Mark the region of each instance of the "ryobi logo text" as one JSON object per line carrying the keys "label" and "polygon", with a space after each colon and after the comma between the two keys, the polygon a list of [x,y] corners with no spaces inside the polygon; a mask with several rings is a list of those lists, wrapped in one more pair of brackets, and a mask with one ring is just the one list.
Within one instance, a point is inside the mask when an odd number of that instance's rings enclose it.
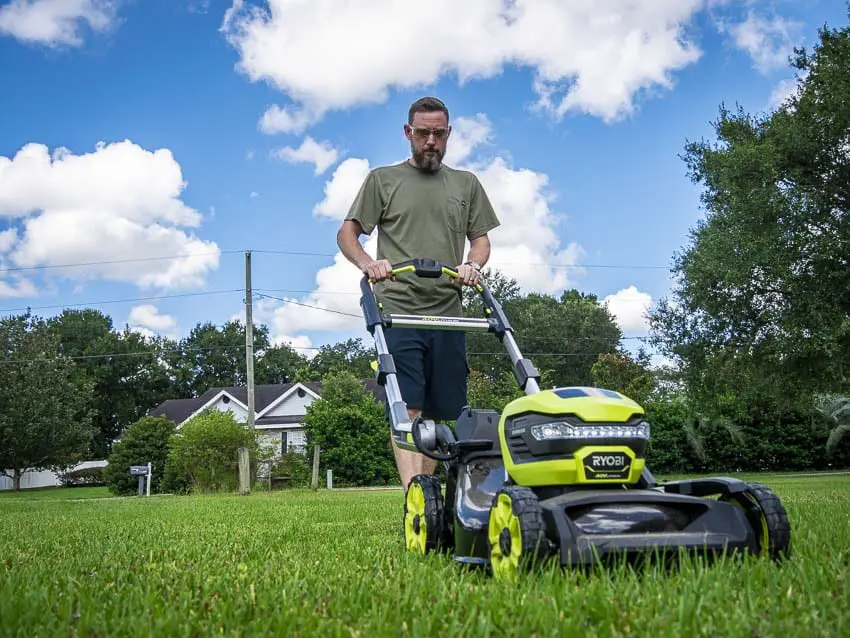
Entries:
{"label": "ryobi logo text", "polygon": [[583,463],[585,474],[588,480],[600,480],[621,479],[628,478],[631,466],[631,458],[626,454],[622,452],[604,452],[600,451],[591,453],[584,458]]}
{"label": "ryobi logo text", "polygon": [[618,469],[624,467],[627,463],[628,460],[626,456],[621,454],[616,455],[612,455],[592,455],[590,459],[592,467],[597,468],[613,468]]}

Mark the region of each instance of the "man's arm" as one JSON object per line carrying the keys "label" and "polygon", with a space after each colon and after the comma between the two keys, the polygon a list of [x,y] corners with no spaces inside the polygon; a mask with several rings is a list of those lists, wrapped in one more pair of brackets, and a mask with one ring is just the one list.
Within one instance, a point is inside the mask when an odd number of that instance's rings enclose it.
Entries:
{"label": "man's arm", "polygon": [[342,224],[337,233],[337,243],[343,255],[374,282],[380,281],[389,278],[394,279],[391,274],[391,264],[386,260],[374,260],[363,248],[358,238],[363,232],[359,221],[346,219]]}
{"label": "man's arm", "polygon": [[466,261],[476,264],[483,269],[489,259],[491,247],[489,237],[486,233],[477,237],[470,241],[470,247],[467,256]]}
{"label": "man's arm", "polygon": [[359,240],[360,235],[364,234],[362,227],[358,221],[353,219],[344,220],[337,233],[337,245],[344,256],[354,265],[362,270],[368,263],[372,261],[372,257],[364,250]]}
{"label": "man's arm", "polygon": [[482,269],[489,260],[491,247],[488,232],[499,226],[500,222],[486,193],[477,178],[473,176],[473,185],[470,209],[469,224],[467,233],[470,243],[470,247],[465,261],[475,265],[461,265],[458,270],[459,278],[459,283],[467,285],[476,285],[480,279],[479,269]]}
{"label": "man's arm", "polygon": [[345,219],[337,232],[337,245],[345,257],[373,281],[377,282],[391,277],[391,264],[386,260],[374,260],[363,248],[359,240],[361,234],[369,235],[378,224],[383,210],[383,205],[379,183],[376,174],[372,170],[364,181]]}

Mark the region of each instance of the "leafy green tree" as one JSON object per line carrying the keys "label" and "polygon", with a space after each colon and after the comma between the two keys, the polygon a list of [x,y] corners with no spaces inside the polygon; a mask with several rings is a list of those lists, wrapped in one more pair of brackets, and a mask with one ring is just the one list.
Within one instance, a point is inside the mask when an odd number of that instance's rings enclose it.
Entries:
{"label": "leafy green tree", "polygon": [[[241,321],[233,320],[227,322],[220,327],[210,322],[198,323],[179,344],[175,351],[168,354],[166,358],[170,366],[179,372],[176,380],[179,396],[199,396],[212,387],[221,387],[245,385],[247,376],[245,343],[246,339],[245,325]],[[261,354],[270,347],[268,326],[256,324],[253,329],[253,346],[256,354]]]}
{"label": "leafy green tree", "polygon": [[143,417],[126,428],[120,441],[113,446],[107,465],[103,471],[103,477],[111,491],[116,494],[131,494],[137,491],[138,477],[129,475],[130,465],[144,465],[151,462],[151,493],[160,492],[171,439],[175,432],[175,424],[165,417]]}
{"label": "leafy green tree", "polygon": [[73,361],[61,353],[59,339],[48,327],[44,320],[27,314],[0,319],[0,415],[0,471],[4,475],[10,469],[14,490],[19,490],[22,476],[26,470],[62,470],[85,458],[96,432],[89,411],[93,402],[92,383],[78,373]]}
{"label": "leafy green tree", "polygon": [[343,372],[347,372],[360,379],[370,378],[375,376],[370,363],[377,357],[374,347],[366,347],[361,338],[351,338],[344,341],[320,347],[316,355],[297,372],[296,379],[303,382],[322,380],[326,375]]}
{"label": "leafy green tree", "polygon": [[390,431],[384,407],[362,384],[355,374],[341,369],[326,374],[322,381],[322,397],[308,407],[305,419],[305,427],[310,448],[315,444],[320,446],[320,462],[323,468],[332,469],[335,483],[346,485],[368,485],[385,484],[399,480],[390,444]]}
{"label": "leafy green tree", "polygon": [[247,447],[251,458],[255,460],[259,446],[254,433],[236,420],[231,413],[210,409],[185,423],[173,437],[166,462],[164,488],[170,491],[181,491],[184,486],[191,491],[201,492],[224,491],[235,491],[238,487],[238,451],[240,447]]}
{"label": "leafy green tree", "polygon": [[278,346],[271,346],[256,354],[255,373],[255,384],[282,384],[294,381],[299,370],[304,366],[308,365],[307,359],[302,355],[286,344]]}
{"label": "leafy green tree", "polygon": [[75,376],[91,382],[96,400],[88,407],[98,430],[93,440],[89,456],[93,458],[104,458],[108,455],[113,441],[119,438],[123,429],[173,393],[173,387],[167,371],[157,355],[157,342],[125,327],[123,331],[114,330],[111,318],[96,309],[68,309],[47,321],[49,328],[59,339],[61,352],[75,361]]}
{"label": "leafy green tree", "polygon": [[[503,306],[513,328],[515,338],[523,354],[530,358],[541,373],[548,372],[553,385],[588,385],[592,383],[590,370],[600,354],[617,351],[621,336],[621,332],[609,311],[599,303],[595,296],[574,290],[562,292],[560,298],[535,293],[520,297],[510,297]],[[492,334],[470,333],[468,337],[469,364],[472,369],[478,370],[493,378],[501,378],[503,372],[511,372],[510,361],[504,348]]]}
{"label": "leafy green tree", "polygon": [[691,232],[691,243],[676,259],[674,273],[678,283],[670,300],[662,300],[650,317],[655,342],[667,355],[682,361],[689,390],[707,409],[717,395],[735,394],[742,407],[773,406],[789,411],[802,410],[816,393],[846,391],[850,356],[850,294],[847,282],[850,248],[850,155],[847,151],[850,111],[850,28],[838,29],[823,28],[813,52],[798,49],[793,64],[800,76],[799,88],[780,109],[759,117],[722,108],[715,126],[717,141],[688,143],[684,157],[694,182],[700,185],[707,217]]}
{"label": "leafy green tree", "polygon": [[620,392],[641,404],[647,402],[651,397],[656,385],[655,378],[649,367],[649,355],[641,348],[634,359],[624,352],[613,352],[601,354],[591,368],[591,376],[594,386],[600,387]]}

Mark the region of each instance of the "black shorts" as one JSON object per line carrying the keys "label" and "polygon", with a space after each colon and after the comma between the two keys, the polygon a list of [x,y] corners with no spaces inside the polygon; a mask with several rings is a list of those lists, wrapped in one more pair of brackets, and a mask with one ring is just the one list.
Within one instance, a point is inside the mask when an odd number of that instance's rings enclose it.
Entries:
{"label": "black shorts", "polygon": [[388,348],[394,359],[400,391],[408,408],[421,411],[423,417],[439,421],[456,420],[467,403],[467,381],[469,370],[467,361],[466,336],[462,331],[427,330],[408,328],[389,328],[385,333]]}

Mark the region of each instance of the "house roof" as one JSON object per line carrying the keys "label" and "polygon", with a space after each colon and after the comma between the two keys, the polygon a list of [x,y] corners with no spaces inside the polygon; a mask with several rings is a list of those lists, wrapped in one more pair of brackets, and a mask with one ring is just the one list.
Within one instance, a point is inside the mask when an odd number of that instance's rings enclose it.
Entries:
{"label": "house roof", "polygon": [[[192,398],[168,399],[148,412],[150,416],[164,416],[177,423],[181,423],[220,393],[224,391],[241,403],[247,405],[247,386],[242,386],[212,387],[198,397]],[[295,383],[255,385],[254,393],[255,397],[255,411],[259,413],[282,395],[291,390]],[[386,402],[386,390],[373,379],[365,379],[360,382],[373,394],[378,402]],[[290,417],[263,417],[255,422],[259,424],[280,424],[296,422]],[[300,384],[317,394],[321,393],[322,382],[307,382]]]}
{"label": "house roof", "polygon": [[181,423],[186,420],[189,416],[203,405],[199,398],[185,398],[181,399],[169,399],[149,411],[148,415],[153,417],[164,416],[177,423]]}

